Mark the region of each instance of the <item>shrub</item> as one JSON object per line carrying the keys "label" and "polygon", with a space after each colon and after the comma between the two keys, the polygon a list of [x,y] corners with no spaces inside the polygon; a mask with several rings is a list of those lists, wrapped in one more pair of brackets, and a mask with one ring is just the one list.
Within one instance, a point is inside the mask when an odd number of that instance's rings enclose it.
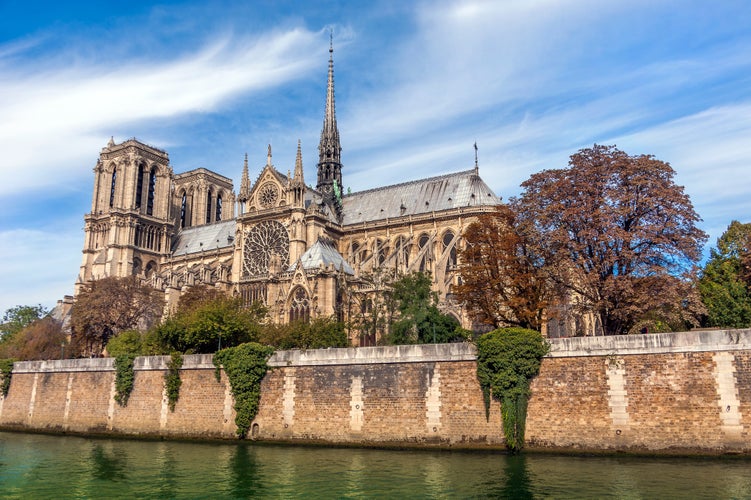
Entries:
{"label": "shrub", "polygon": [[538,331],[515,327],[498,329],[481,336],[478,341],[477,375],[485,398],[486,416],[489,417],[489,412],[491,396],[501,402],[503,428],[507,446],[513,453],[523,448],[527,402],[529,394],[529,385],[532,378],[538,374],[542,359],[549,350],[549,345]]}

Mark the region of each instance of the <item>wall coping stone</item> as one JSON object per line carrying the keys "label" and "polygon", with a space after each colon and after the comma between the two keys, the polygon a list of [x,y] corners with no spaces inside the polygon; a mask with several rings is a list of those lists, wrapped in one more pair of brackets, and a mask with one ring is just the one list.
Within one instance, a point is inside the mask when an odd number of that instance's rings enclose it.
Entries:
{"label": "wall coping stone", "polygon": [[[670,333],[549,339],[551,348],[547,357],[553,358],[595,356],[676,353],[751,350],[751,329],[732,330],[704,330]],[[276,351],[268,361],[269,367],[383,364],[434,362],[476,361],[476,347],[469,343],[452,343],[448,344],[433,344]],[[73,359],[16,362],[12,373],[93,372],[114,371],[114,358],[85,358]],[[170,356],[136,357],[134,364],[134,371],[167,370]],[[214,369],[212,354],[184,355],[182,369]]]}
{"label": "wall coping stone", "polygon": [[476,361],[476,349],[474,345],[467,343],[451,343],[449,344],[430,344],[348,348],[335,348],[308,350],[298,350],[278,351],[274,353],[267,363],[271,367],[300,366],[345,365],[409,363],[447,361]]}
{"label": "wall coping stone", "polygon": [[751,329],[739,329],[735,330],[699,330],[683,332],[611,336],[577,337],[554,339],[549,339],[551,347],[548,357],[576,357],[587,356],[676,353],[751,350]]}

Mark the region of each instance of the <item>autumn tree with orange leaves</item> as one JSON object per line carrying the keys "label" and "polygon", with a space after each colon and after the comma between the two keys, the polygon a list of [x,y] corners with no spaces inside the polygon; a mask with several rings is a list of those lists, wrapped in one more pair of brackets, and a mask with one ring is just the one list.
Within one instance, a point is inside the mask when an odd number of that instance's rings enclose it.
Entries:
{"label": "autumn tree with orange leaves", "polygon": [[669,164],[648,155],[631,156],[613,146],[594,145],[571,156],[568,168],[541,171],[522,184],[523,193],[512,205],[518,216],[518,229],[540,259],[540,265],[549,280],[571,296],[577,297],[581,310],[595,317],[595,333],[608,335],[629,333],[643,321],[680,328],[696,323],[703,310],[696,288],[693,272],[708,236],[696,226],[700,219],[683,188],[674,183],[674,171]]}
{"label": "autumn tree with orange leaves", "polygon": [[548,304],[549,286],[537,264],[537,260],[523,236],[517,231],[515,214],[507,205],[500,205],[496,212],[480,215],[476,221],[468,226],[463,234],[464,247],[459,253],[461,284],[453,288],[456,298],[465,305],[477,321],[496,327],[516,326],[537,330],[541,329],[544,311]]}

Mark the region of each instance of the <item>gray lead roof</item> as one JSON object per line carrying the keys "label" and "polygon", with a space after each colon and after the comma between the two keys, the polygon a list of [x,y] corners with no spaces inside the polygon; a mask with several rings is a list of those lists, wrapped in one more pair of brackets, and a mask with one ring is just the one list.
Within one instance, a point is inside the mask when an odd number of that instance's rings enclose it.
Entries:
{"label": "gray lead roof", "polygon": [[234,238],[236,226],[236,220],[232,219],[226,221],[210,224],[182,229],[179,233],[176,241],[173,247],[173,255],[178,256],[200,252],[201,250],[208,251],[229,247],[234,245]]}
{"label": "gray lead roof", "polygon": [[[346,274],[354,275],[354,271],[332,244],[324,240],[320,239],[304,252],[300,259],[303,269],[308,270],[322,268],[326,268],[333,264],[334,269],[338,270],[342,269]],[[294,271],[297,267],[297,262],[289,267],[289,271]]]}
{"label": "gray lead roof", "polygon": [[343,225],[347,225],[412,215],[416,215],[471,206],[480,206],[497,205],[502,202],[479,176],[476,170],[472,169],[424,179],[348,194],[342,198],[343,210]]}

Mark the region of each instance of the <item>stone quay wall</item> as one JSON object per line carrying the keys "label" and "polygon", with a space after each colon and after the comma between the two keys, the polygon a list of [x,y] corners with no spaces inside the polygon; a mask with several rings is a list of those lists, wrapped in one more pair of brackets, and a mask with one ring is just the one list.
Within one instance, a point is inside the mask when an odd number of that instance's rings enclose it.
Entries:
{"label": "stone quay wall", "polygon": [[[528,449],[653,453],[751,453],[751,330],[716,331],[631,336],[552,339],[550,353],[543,361],[539,376],[532,382],[526,433]],[[493,401],[488,419],[476,374],[476,350],[470,343],[276,352],[269,361],[270,368],[262,383],[260,408],[249,435],[254,440],[377,446],[431,446],[457,448],[503,448],[499,403]],[[225,374],[217,382],[211,355],[191,355],[184,358],[180,396],[173,413],[169,409],[163,383],[169,357],[136,358],[134,388],[125,408],[114,401],[114,363],[110,358],[15,363],[9,395],[0,399],[0,429],[30,431],[203,439],[235,439],[234,403]]]}

